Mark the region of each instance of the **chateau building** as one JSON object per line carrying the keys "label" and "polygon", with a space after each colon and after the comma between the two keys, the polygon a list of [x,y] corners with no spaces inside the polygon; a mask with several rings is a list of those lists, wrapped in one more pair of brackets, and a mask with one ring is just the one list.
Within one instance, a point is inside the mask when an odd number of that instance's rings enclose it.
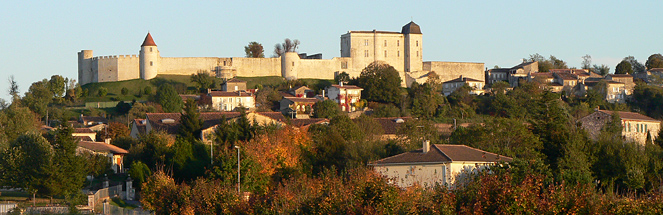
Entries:
{"label": "chateau building", "polygon": [[441,81],[448,81],[463,75],[477,80],[484,81],[484,63],[423,61],[423,39],[420,26],[411,22],[402,27],[401,32],[377,31],[349,31],[341,36],[341,57],[335,57],[331,59],[321,59],[320,55],[304,56],[294,52],[287,52],[276,58],[211,57],[162,57],[160,51],[150,33],[145,37],[138,55],[93,56],[93,50],[83,50],[78,53],[78,79],[81,86],[88,83],[121,81],[141,78],[147,80],[154,78],[158,75],[190,75],[202,70],[210,71],[218,77],[230,79],[237,76],[246,77],[281,76],[289,80],[298,79],[333,79],[338,74],[344,72],[353,77],[359,76],[362,70],[372,62],[381,61],[394,67],[399,73],[402,80],[402,86],[408,86],[414,81],[421,83],[426,81],[430,72],[434,72],[439,76]]}

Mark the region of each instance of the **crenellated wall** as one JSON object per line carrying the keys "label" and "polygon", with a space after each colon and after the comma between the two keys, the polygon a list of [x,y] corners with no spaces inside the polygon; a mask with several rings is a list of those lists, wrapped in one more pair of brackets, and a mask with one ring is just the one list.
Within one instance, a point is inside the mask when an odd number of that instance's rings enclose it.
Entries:
{"label": "crenellated wall", "polygon": [[229,58],[205,57],[164,57],[160,58],[158,74],[181,75],[188,75],[195,74],[201,70],[205,70],[210,72],[214,71],[219,66],[223,66],[224,60],[227,64],[230,60]]}

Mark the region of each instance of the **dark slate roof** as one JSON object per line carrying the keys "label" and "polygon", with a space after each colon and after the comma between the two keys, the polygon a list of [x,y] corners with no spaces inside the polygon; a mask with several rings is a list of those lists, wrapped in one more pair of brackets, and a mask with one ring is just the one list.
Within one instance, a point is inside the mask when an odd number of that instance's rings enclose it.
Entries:
{"label": "dark slate roof", "polygon": [[647,71],[651,72],[663,72],[663,68],[653,68]]}
{"label": "dark slate roof", "polygon": [[497,69],[493,69],[487,70],[492,73],[501,72],[505,72],[505,73],[510,71],[512,69],[508,68],[495,68]]}
{"label": "dark slate roof", "polygon": [[[414,119],[411,117],[388,117],[384,118],[374,118],[382,127],[385,135],[386,134],[396,134],[398,130],[399,127],[405,122],[409,121]],[[401,123],[397,123],[398,119],[402,119],[403,123]]]}
{"label": "dark slate roof", "polygon": [[404,34],[422,34],[420,28],[421,27],[412,21],[404,26],[403,27],[401,33]]}
{"label": "dark slate roof", "polygon": [[292,119],[291,121],[291,125],[299,127],[302,127],[307,126],[312,124],[316,124],[329,123],[329,119],[323,118],[312,118],[308,119]]}
{"label": "dark slate roof", "polygon": [[[626,120],[633,120],[648,121],[652,121],[659,122],[659,121],[650,117],[637,113],[633,112],[617,111],[621,119]],[[605,113],[609,115],[612,115],[613,111],[603,110],[598,110],[601,112]]]}
{"label": "dark slate roof", "polygon": [[142,45],[141,46],[141,47],[146,46],[157,46],[154,41],[150,33],[148,32],[147,36],[146,36],[144,41]]}
{"label": "dark slate roof", "polygon": [[483,81],[470,78],[462,77],[461,77],[448,81],[442,83],[464,82],[483,82]]}
{"label": "dark slate roof", "polygon": [[358,89],[363,90],[363,89],[357,86],[353,85],[346,85],[340,86],[342,85],[331,85],[331,87],[335,87],[341,89]]}
{"label": "dark slate roof", "polygon": [[513,160],[512,158],[488,152],[467,146],[463,145],[432,144],[431,144],[430,149],[428,153],[423,153],[423,149],[420,149],[396,155],[373,162],[372,165],[403,164],[430,163],[467,162],[498,162],[500,161],[509,162]]}
{"label": "dark slate roof", "polygon": [[139,134],[144,134],[146,129],[146,123],[145,125],[146,120],[144,119],[134,119],[134,124],[136,125]]}
{"label": "dark slate roof", "polygon": [[128,154],[128,151],[126,150],[110,144],[108,144],[101,142],[83,141],[79,141],[78,146],[95,152],[109,152],[115,154]]}

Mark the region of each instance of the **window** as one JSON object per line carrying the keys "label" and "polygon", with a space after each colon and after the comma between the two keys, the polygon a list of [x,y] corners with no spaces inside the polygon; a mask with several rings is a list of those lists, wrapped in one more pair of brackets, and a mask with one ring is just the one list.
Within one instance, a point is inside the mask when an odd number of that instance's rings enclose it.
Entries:
{"label": "window", "polygon": [[400,40],[397,41],[397,46],[400,46]]}
{"label": "window", "polygon": [[397,57],[400,57],[400,51],[397,51]]}
{"label": "window", "polygon": [[153,61],[150,61],[150,66],[153,66]]}
{"label": "window", "polygon": [[416,41],[416,45],[418,48],[419,44],[418,41]]}
{"label": "window", "polygon": [[347,69],[347,62],[342,62],[341,65],[342,70],[343,69]]}
{"label": "window", "polygon": [[384,53],[384,57],[387,57],[387,51],[385,49]]}
{"label": "window", "polygon": [[369,45],[369,41],[370,40],[366,39],[365,39],[364,43],[365,41],[365,46],[368,46]]}
{"label": "window", "polygon": [[368,50],[365,50],[364,55],[365,57],[369,57],[369,55]]}
{"label": "window", "polygon": [[417,57],[419,57],[419,51],[417,51],[416,54]]}
{"label": "window", "polygon": [[150,52],[152,52],[153,51],[151,46],[150,48]]}
{"label": "window", "polygon": [[387,44],[387,40],[384,40],[384,45],[386,48]]}
{"label": "window", "polygon": [[236,92],[237,90],[238,92],[238,86],[234,86]]}
{"label": "window", "polygon": [[295,62],[292,62],[292,66],[295,66]]}

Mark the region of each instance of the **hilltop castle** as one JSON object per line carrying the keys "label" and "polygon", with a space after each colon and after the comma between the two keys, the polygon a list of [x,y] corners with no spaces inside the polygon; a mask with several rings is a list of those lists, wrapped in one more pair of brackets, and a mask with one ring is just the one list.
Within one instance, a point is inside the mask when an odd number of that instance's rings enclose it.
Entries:
{"label": "hilltop castle", "polygon": [[358,76],[364,68],[374,61],[379,61],[389,64],[399,71],[404,86],[408,86],[413,82],[423,83],[427,79],[429,72],[435,72],[443,82],[462,76],[484,81],[484,63],[447,62],[431,61],[423,62],[422,51],[423,43],[421,30],[418,24],[411,22],[402,27],[401,32],[374,31],[349,31],[341,36],[341,57],[335,57],[331,59],[301,59],[299,54],[292,52],[288,52],[277,58],[209,57],[162,57],[150,33],[145,37],[138,56],[134,55],[105,56],[93,57],[93,50],[83,50],[78,53],[78,78],[81,85],[89,83],[118,81],[136,79],[141,78],[147,80],[154,78],[159,74],[180,75],[190,75],[202,70],[210,71],[220,78],[229,78],[237,76],[244,77],[281,76],[289,80],[296,79],[332,79],[339,73],[346,72],[352,77]]}

